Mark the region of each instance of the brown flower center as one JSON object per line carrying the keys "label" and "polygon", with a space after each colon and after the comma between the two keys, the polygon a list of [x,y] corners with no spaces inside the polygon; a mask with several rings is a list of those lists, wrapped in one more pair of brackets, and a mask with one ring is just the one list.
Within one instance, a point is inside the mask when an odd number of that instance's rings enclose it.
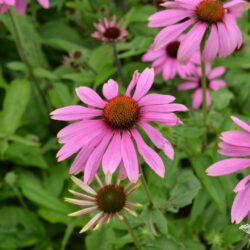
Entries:
{"label": "brown flower center", "polygon": [[207,23],[210,24],[216,23],[222,21],[225,13],[223,6],[219,1],[215,0],[204,0],[197,6],[196,11],[197,17],[202,21]]}
{"label": "brown flower center", "polygon": [[120,211],[124,208],[126,201],[127,198],[123,188],[113,184],[109,185],[107,185],[100,189],[97,194],[96,197],[96,203],[99,209],[104,212],[107,213],[115,213]]}
{"label": "brown flower center", "polygon": [[104,118],[106,121],[112,128],[117,129],[128,129],[134,126],[137,121],[138,120],[140,111],[138,105],[134,99],[130,97],[126,96],[117,96],[109,101],[109,102],[104,108],[103,114]]}
{"label": "brown flower center", "polygon": [[109,39],[116,39],[120,36],[121,32],[119,28],[115,27],[110,27],[106,29],[104,33],[104,36]]}
{"label": "brown flower center", "polygon": [[179,41],[175,41],[170,43],[169,43],[166,48],[166,53],[169,57],[173,58],[177,58],[178,51],[180,44],[180,42]]}
{"label": "brown flower center", "polygon": [[[209,89],[210,81],[206,76],[206,84]],[[200,78],[198,84],[201,89],[202,87],[202,78]]]}

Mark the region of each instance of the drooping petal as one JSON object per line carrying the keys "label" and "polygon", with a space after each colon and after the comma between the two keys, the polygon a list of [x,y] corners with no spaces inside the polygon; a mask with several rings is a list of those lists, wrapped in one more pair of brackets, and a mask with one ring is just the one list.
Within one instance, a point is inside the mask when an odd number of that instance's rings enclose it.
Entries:
{"label": "drooping petal", "polygon": [[221,67],[214,68],[214,69],[210,71],[208,75],[209,79],[213,79],[219,77],[225,73],[225,67],[219,66]]}
{"label": "drooping petal", "polygon": [[248,175],[239,182],[234,189],[234,193],[235,191],[236,193],[241,191],[245,189],[247,185],[248,184],[249,184],[250,179],[250,175]]}
{"label": "drooping petal", "polygon": [[48,8],[49,8],[49,0],[36,0],[43,6],[41,7]]}
{"label": "drooping petal", "polygon": [[235,130],[236,131],[227,131],[222,133],[221,136],[221,140],[222,140],[227,143],[237,146],[248,147],[250,147],[250,134],[247,132],[243,131],[239,131]]}
{"label": "drooping petal", "polygon": [[119,88],[117,82],[111,79],[111,80],[108,81],[108,82],[103,85],[103,95],[109,100],[117,96],[118,96],[118,92]]}
{"label": "drooping petal", "polygon": [[229,159],[222,160],[220,161],[215,163],[209,167],[206,171],[208,175],[212,176],[216,176],[227,175],[233,173],[237,171],[242,170],[249,167],[250,165],[250,159],[242,158],[231,158]]}
{"label": "drooping petal", "polygon": [[124,131],[122,135],[121,150],[123,163],[126,170],[127,175],[130,181],[133,183],[137,182],[139,175],[139,169],[138,160],[134,145],[132,140],[128,132],[129,131]]}
{"label": "drooping petal", "polygon": [[136,100],[138,100],[146,94],[149,90],[153,84],[154,80],[154,70],[149,68],[146,68],[141,74],[136,85],[135,94],[134,92],[133,98]]}
{"label": "drooping petal", "polygon": [[220,142],[219,144],[220,150],[219,148],[219,153],[226,156],[235,157],[239,157],[250,156],[250,148],[248,147],[235,146],[224,142]]}
{"label": "drooping petal", "polygon": [[162,160],[158,154],[151,148],[146,144],[139,133],[136,129],[132,129],[131,132],[136,142],[138,150],[141,155],[145,161],[153,170],[156,174],[163,178],[165,174],[165,169],[164,164]]}
{"label": "drooping petal", "polygon": [[141,74],[137,71],[135,71],[132,78],[131,82],[129,84],[125,94],[127,96],[131,96],[131,93],[135,87]]}
{"label": "drooping petal", "polygon": [[231,116],[231,118],[233,121],[233,122],[246,131],[250,133],[250,125],[249,125],[245,122],[234,116]]}
{"label": "drooping petal", "polygon": [[104,107],[107,103],[104,101],[102,99],[95,91],[88,87],[79,87],[75,89],[77,90],[76,91],[77,95],[82,102],[88,105],[100,108],[104,108]]}

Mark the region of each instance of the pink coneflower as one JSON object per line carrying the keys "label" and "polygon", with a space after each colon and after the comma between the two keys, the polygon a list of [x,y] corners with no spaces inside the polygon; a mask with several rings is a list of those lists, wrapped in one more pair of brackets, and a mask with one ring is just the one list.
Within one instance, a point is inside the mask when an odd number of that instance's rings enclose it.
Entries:
{"label": "pink coneflower", "polygon": [[194,63],[198,64],[200,60],[199,58],[199,54],[197,53],[193,56],[191,58],[189,62],[185,65],[181,64],[177,59],[177,56],[181,41],[185,37],[181,37],[178,39],[170,42],[166,44],[166,46],[158,50],[154,49],[155,45],[153,43],[150,47],[146,54],[142,57],[142,61],[153,61],[152,66],[155,70],[156,74],[159,74],[161,71],[164,80],[174,79],[178,73],[181,77],[185,77],[195,72],[195,68]]}
{"label": "pink coneflower", "polygon": [[[25,12],[27,4],[27,1],[25,0],[0,0],[0,13],[4,13],[7,12],[10,7],[15,7],[19,15],[21,15]],[[43,8],[49,8],[49,0],[37,0]]]}
{"label": "pink coneflower", "polygon": [[[250,167],[250,159],[245,157],[250,157],[250,127],[247,123],[233,116],[231,117],[232,121],[245,131],[238,131],[236,130],[223,132],[220,137],[221,141],[219,144],[219,153],[226,156],[231,157],[231,158],[219,161],[211,166],[207,169],[207,174],[211,176],[216,176],[227,175]],[[234,192],[237,194],[232,206],[231,217],[232,223],[240,223],[244,218],[250,214],[250,174],[240,181],[234,189]]]}
{"label": "pink coneflower", "polygon": [[122,22],[121,20],[118,24],[116,21],[116,16],[114,16],[110,21],[106,18],[105,18],[101,21],[98,23],[94,24],[95,28],[96,26],[96,30],[93,34],[92,32],[92,37],[96,38],[105,42],[112,43],[119,41],[123,41],[124,39],[127,35],[128,34],[126,29],[123,27],[122,26]]}
{"label": "pink coneflower", "polygon": [[[192,105],[194,109],[198,109],[201,106],[203,98],[202,89],[202,83],[201,78],[202,73],[201,68],[196,68],[195,74],[191,76],[182,79],[186,81],[178,86],[178,89],[182,91],[194,89],[195,90],[192,96]],[[209,64],[207,64],[206,67],[206,75],[207,87],[206,98],[207,106],[210,106],[211,102],[211,96],[210,91],[215,91],[222,88],[225,88],[226,84],[227,83],[223,80],[219,79],[216,79],[226,72],[224,67],[219,67],[212,69],[211,68]]]}
{"label": "pink coneflower", "polygon": [[171,41],[176,39],[187,30],[188,30],[187,34],[181,43],[177,57],[181,63],[187,63],[190,59],[194,52],[198,51],[200,48],[202,40],[206,32],[209,32],[202,55],[205,61],[211,61],[218,55],[221,57],[225,57],[231,54],[235,49],[240,47],[243,41],[242,34],[237,25],[236,18],[244,7],[249,5],[248,3],[242,0],[232,0],[225,3],[215,0],[177,0],[163,4],[167,9],[156,13],[149,18],[149,27],[166,27],[156,36],[155,43],[155,49],[160,49],[166,46]]}
{"label": "pink coneflower", "polygon": [[98,229],[102,224],[107,223],[115,216],[122,221],[123,217],[123,212],[125,211],[135,216],[136,216],[136,212],[134,210],[135,207],[141,206],[141,204],[129,201],[128,198],[130,194],[131,194],[138,188],[139,184],[133,184],[129,183],[124,187],[120,186],[120,181],[119,177],[116,183],[112,184],[110,176],[106,176],[106,182],[104,185],[98,176],[95,177],[99,186],[99,190],[95,190],[91,187],[85,184],[79,179],[73,176],[72,179],[75,184],[82,189],[85,193],[78,192],[71,190],[68,191],[79,198],[79,199],[66,198],[65,200],[70,203],[80,206],[86,207],[82,209],[69,215],[70,216],[80,216],[88,214],[94,211],[98,211],[97,215],[96,215],[84,226],[80,232],[81,233],[85,232],[91,228]]}
{"label": "pink coneflower", "polygon": [[137,128],[139,127],[144,130],[155,146],[164,152],[166,156],[173,160],[174,156],[174,151],[169,141],[156,129],[150,124],[151,122],[158,123],[168,126],[175,126],[181,123],[180,119],[173,113],[176,111],[188,111],[184,105],[171,103],[175,100],[174,96],[158,94],[147,94],[153,84],[154,78],[154,69],[145,69],[141,74],[136,71],[124,95],[118,95],[119,89],[117,82],[110,80],[103,85],[103,94],[107,100],[103,100],[93,89],[86,87],[80,87],[76,89],[76,93],[80,99],[86,106],[75,105],[57,109],[51,113],[52,119],[66,121],[79,120],[67,126],[58,133],[59,142],[64,145],[57,154],[58,160],[62,161],[69,157],[73,154],[79,152],[71,167],[70,172],[74,174],[84,171],[84,179],[85,183],[89,183],[97,172],[98,168],[101,163],[105,174],[113,174],[119,164],[124,167],[127,175],[131,182],[137,182],[139,175],[139,168],[137,154],[135,144],[139,153],[146,162],[159,176],[163,177],[165,173],[165,168],[162,160],[158,154],[150,147],[146,144]]}

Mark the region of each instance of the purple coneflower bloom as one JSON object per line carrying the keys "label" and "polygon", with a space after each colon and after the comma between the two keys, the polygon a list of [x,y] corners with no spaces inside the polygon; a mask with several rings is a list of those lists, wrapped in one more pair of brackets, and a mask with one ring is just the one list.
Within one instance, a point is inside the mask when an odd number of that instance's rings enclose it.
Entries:
{"label": "purple coneflower bloom", "polygon": [[134,210],[135,207],[141,206],[141,204],[129,201],[128,199],[129,195],[133,193],[137,189],[140,184],[136,184],[128,183],[124,188],[120,184],[120,179],[118,176],[117,182],[113,184],[111,182],[111,176],[106,176],[105,184],[104,185],[97,175],[95,177],[100,189],[96,191],[89,186],[84,183],[79,179],[73,176],[72,179],[75,184],[85,192],[85,193],[69,190],[70,193],[78,197],[79,199],[65,198],[66,201],[73,204],[84,207],[86,207],[76,212],[69,214],[69,216],[80,216],[88,214],[94,211],[98,211],[97,215],[96,215],[84,226],[80,232],[81,233],[85,232],[91,228],[98,229],[102,224],[107,223],[115,216],[122,221],[123,217],[123,212],[125,211],[135,216],[136,216],[136,212]]}
{"label": "purple coneflower bloom", "polygon": [[[194,109],[197,109],[201,106],[203,98],[202,89],[202,82],[201,77],[202,79],[201,67],[197,68],[194,75],[184,78],[185,82],[179,85],[178,89],[182,91],[194,89],[195,90],[193,94],[192,95],[192,105]],[[213,69],[211,67],[208,63],[206,66],[206,72],[207,88],[206,97],[207,105],[208,107],[211,103],[211,96],[210,92],[218,90],[218,89],[225,88],[226,84],[227,83],[223,80],[220,79],[216,79],[221,76],[225,72],[225,68],[221,66]]]}
{"label": "purple coneflower bloom", "polygon": [[200,60],[199,53],[197,53],[193,56],[191,58],[189,62],[185,65],[181,64],[177,59],[177,56],[181,41],[184,37],[183,36],[178,39],[170,42],[166,44],[166,46],[158,50],[154,49],[155,45],[153,43],[150,47],[146,54],[142,57],[142,61],[153,61],[152,66],[155,70],[155,73],[158,74],[161,72],[164,80],[174,79],[178,73],[181,77],[185,77],[195,72],[195,65],[193,64],[199,64]]}
{"label": "purple coneflower bloom", "polygon": [[92,32],[92,37],[96,38],[105,42],[112,43],[119,41],[123,41],[125,37],[126,37],[128,33],[126,29],[123,27],[122,26],[122,22],[121,20],[118,24],[116,21],[116,16],[115,16],[111,19],[113,20],[107,20],[109,19],[105,18],[101,21],[98,23],[94,24],[95,28],[96,26],[96,30],[93,34]]}
{"label": "purple coneflower bloom", "polygon": [[[223,132],[220,137],[221,141],[219,144],[219,153],[226,156],[231,157],[231,158],[219,161],[211,166],[207,169],[207,174],[211,176],[216,176],[227,175],[250,167],[250,159],[245,157],[250,157],[250,126],[246,123],[236,117],[232,116],[232,121],[244,130],[242,131],[238,131],[236,130]],[[248,175],[239,182],[234,189],[236,196],[232,206],[231,213],[231,218],[232,222],[239,223],[247,216],[250,214],[250,175]]]}
{"label": "purple coneflower bloom", "polygon": [[176,99],[173,96],[167,95],[148,93],[154,82],[154,69],[145,69],[141,74],[136,71],[124,95],[119,95],[119,88],[117,82],[110,80],[104,84],[103,89],[104,100],[93,90],[88,87],[80,87],[76,89],[76,93],[80,99],[86,106],[75,105],[57,109],[51,113],[52,119],[66,121],[77,121],[62,129],[58,134],[59,142],[64,145],[57,154],[58,160],[63,161],[75,153],[79,152],[71,167],[70,172],[73,174],[84,172],[84,183],[90,183],[97,171],[101,162],[105,175],[113,174],[120,163],[125,170],[126,174],[131,182],[137,182],[139,175],[139,168],[137,150],[145,161],[159,176],[163,177],[165,173],[165,168],[162,160],[158,154],[150,147],[144,141],[138,129],[140,127],[146,134],[157,148],[163,151],[168,158],[174,159],[174,151],[172,146],[168,140],[155,128],[150,123],[158,123],[168,126],[175,126],[181,123],[180,119],[173,113],[176,111],[188,111],[184,105],[171,103]]}
{"label": "purple coneflower bloom", "polygon": [[194,52],[200,49],[202,40],[206,32],[209,32],[202,55],[205,61],[211,61],[218,55],[221,57],[225,57],[233,53],[235,49],[240,47],[243,41],[242,34],[236,22],[236,19],[242,11],[243,8],[249,5],[248,3],[242,0],[232,0],[225,3],[215,0],[176,0],[172,2],[170,0],[163,5],[168,9],[157,12],[149,18],[149,27],[164,27],[155,38],[155,49],[157,50],[163,48],[171,41],[176,39],[187,30],[188,30],[187,34],[181,43],[180,46],[177,57],[180,62],[185,64],[189,61]]}
{"label": "purple coneflower bloom", "polygon": [[[4,13],[7,12],[10,7],[15,7],[19,15],[21,15],[25,12],[27,4],[27,1],[25,0],[0,0],[0,13]],[[37,0],[43,8],[49,8],[49,0]]]}

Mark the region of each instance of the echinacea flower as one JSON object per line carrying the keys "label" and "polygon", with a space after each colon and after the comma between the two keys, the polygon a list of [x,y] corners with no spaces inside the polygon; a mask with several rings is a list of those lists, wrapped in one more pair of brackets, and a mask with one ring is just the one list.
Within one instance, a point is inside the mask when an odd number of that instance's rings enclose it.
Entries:
{"label": "echinacea flower", "polygon": [[[231,174],[238,171],[243,170],[250,167],[250,127],[248,124],[236,117],[232,116],[231,118],[235,124],[242,128],[243,131],[236,130],[223,132],[220,138],[221,140],[219,144],[219,153],[230,158],[219,161],[208,168],[206,172],[210,176],[218,176]],[[231,219],[232,223],[240,223],[244,218],[250,214],[250,175],[248,175],[239,182],[234,189],[236,196],[232,206],[231,213]]]}
{"label": "echinacea flower", "polygon": [[98,23],[93,24],[96,28],[96,30],[93,34],[92,32],[92,37],[96,38],[105,42],[112,43],[119,41],[123,41],[125,37],[126,37],[128,33],[126,29],[123,27],[122,26],[122,22],[121,20],[118,24],[116,21],[116,16],[115,16],[111,19],[113,20],[107,20],[109,19],[105,18]]}
{"label": "echinacea flower", "polygon": [[242,33],[236,23],[236,19],[239,15],[240,11],[246,7],[250,7],[248,3],[242,0],[232,0],[225,3],[215,0],[177,0],[173,1],[168,1],[163,4],[167,9],[157,12],[149,18],[149,27],[164,27],[155,38],[155,49],[157,50],[163,48],[171,41],[176,39],[187,30],[187,34],[181,43],[179,48],[177,57],[180,62],[185,64],[189,61],[194,52],[200,50],[201,44],[205,34],[207,33],[208,39],[207,37],[202,55],[205,61],[211,61],[218,55],[221,57],[225,57],[233,53],[235,49],[240,47],[243,41]]}
{"label": "echinacea flower", "polygon": [[117,82],[110,80],[103,85],[103,94],[107,100],[103,100],[95,91],[88,87],[80,87],[76,89],[76,94],[86,106],[75,105],[57,109],[51,113],[52,119],[64,121],[78,121],[63,128],[58,134],[58,138],[60,143],[64,144],[57,154],[58,160],[63,161],[75,153],[79,152],[72,165],[69,171],[73,174],[84,172],[84,183],[90,183],[97,171],[101,163],[105,175],[114,173],[119,164],[125,168],[126,174],[131,182],[137,182],[139,175],[139,169],[137,151],[156,174],[163,177],[165,173],[165,168],[162,160],[158,154],[150,147],[144,141],[138,129],[141,128],[146,134],[157,148],[163,151],[168,158],[174,159],[174,151],[172,146],[168,140],[155,128],[150,124],[151,122],[158,123],[168,126],[175,126],[181,123],[180,119],[173,113],[176,111],[188,111],[184,105],[171,103],[176,99],[173,96],[153,93],[147,94],[154,82],[154,69],[145,69],[141,74],[136,71],[124,95],[118,95],[119,89]]}
{"label": "echinacea flower", "polygon": [[177,59],[177,56],[180,44],[184,37],[183,36],[175,40],[170,42],[166,44],[166,46],[158,50],[153,49],[156,45],[152,44],[149,49],[146,53],[142,58],[142,61],[146,62],[147,61],[153,61],[152,66],[155,70],[156,74],[159,74],[161,71],[164,80],[174,79],[178,73],[181,77],[185,77],[195,72],[195,65],[193,64],[199,64],[200,59],[199,57],[199,53],[195,53],[195,55],[193,55],[188,63],[184,65],[180,63]]}
{"label": "echinacea flower", "polygon": [[124,216],[123,214],[125,211],[135,216],[136,216],[136,212],[133,209],[142,205],[128,200],[129,196],[137,189],[140,184],[133,184],[129,183],[124,187],[120,185],[120,180],[119,176],[115,184],[111,184],[111,176],[106,176],[106,182],[104,185],[100,179],[96,174],[95,178],[99,186],[99,190],[95,190],[91,187],[85,184],[79,179],[73,176],[72,177],[73,182],[81,189],[85,192],[84,193],[71,190],[69,190],[70,193],[78,197],[79,199],[65,198],[66,201],[84,208],[76,212],[69,214],[69,216],[82,216],[90,213],[94,211],[99,212],[81,229],[80,233],[86,232],[88,230],[92,228],[97,229],[103,224],[110,221],[114,216],[123,221]]}
{"label": "echinacea flower", "polygon": [[[25,12],[27,4],[27,1],[25,0],[0,0],[0,13],[4,13],[7,12],[10,7],[15,7],[19,15],[21,15]],[[43,8],[49,8],[49,0],[37,0]]]}
{"label": "echinacea flower", "polygon": [[[202,87],[202,79],[201,81],[202,76],[201,67],[197,67],[194,75],[184,78],[185,82],[179,85],[178,89],[182,91],[194,89],[195,90],[193,94],[192,95],[192,105],[194,109],[198,109],[201,106],[203,98]],[[208,63],[206,66],[206,73],[207,87],[206,98],[207,106],[210,106],[211,102],[211,96],[210,92],[218,90],[226,87],[226,83],[224,80],[218,79],[217,78],[221,76],[225,72],[225,68],[221,66],[213,69],[211,67]]]}

